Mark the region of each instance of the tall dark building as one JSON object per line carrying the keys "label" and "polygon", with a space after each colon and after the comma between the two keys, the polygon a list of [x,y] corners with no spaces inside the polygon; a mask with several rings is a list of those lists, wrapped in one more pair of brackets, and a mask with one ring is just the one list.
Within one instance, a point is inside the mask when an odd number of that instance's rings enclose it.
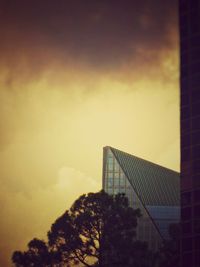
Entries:
{"label": "tall dark building", "polygon": [[200,0],[179,0],[179,7],[180,29],[180,60],[181,74],[180,78],[181,96],[181,209],[182,235],[181,242],[181,263],[182,267],[200,267]]}
{"label": "tall dark building", "polygon": [[129,200],[130,204],[133,208],[139,208],[141,211],[143,216],[139,220],[137,231],[137,238],[140,240],[147,241],[149,245],[149,248],[155,251],[160,247],[163,239],[168,239],[168,228],[170,224],[180,222],[180,175],[176,172],[163,167],[145,160],[121,151],[111,147],[104,147],[103,166],[103,189],[109,194],[125,193]]}

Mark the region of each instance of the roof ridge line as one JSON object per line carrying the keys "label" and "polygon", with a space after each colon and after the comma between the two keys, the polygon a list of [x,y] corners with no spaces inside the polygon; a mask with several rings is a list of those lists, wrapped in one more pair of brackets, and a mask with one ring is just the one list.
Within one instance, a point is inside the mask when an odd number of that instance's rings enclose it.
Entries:
{"label": "roof ridge line", "polygon": [[105,148],[107,147],[111,149],[116,150],[122,153],[126,154],[139,160],[141,160],[152,165],[157,166],[155,167],[160,167],[172,172],[178,174],[180,174],[180,172],[178,172],[169,168],[168,168],[164,166],[162,166],[158,164],[145,159],[139,157],[123,151],[113,147],[109,146],[105,146]]}

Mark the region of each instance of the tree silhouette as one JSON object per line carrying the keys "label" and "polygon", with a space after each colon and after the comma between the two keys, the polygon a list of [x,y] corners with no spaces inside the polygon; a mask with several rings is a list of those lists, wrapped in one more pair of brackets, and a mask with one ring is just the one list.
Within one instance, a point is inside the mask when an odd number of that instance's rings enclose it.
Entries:
{"label": "tree silhouette", "polygon": [[151,253],[148,251],[147,244],[136,239],[136,232],[137,220],[141,215],[139,209],[135,210],[130,207],[127,198],[124,194],[120,194],[113,196],[108,195],[103,191],[95,193],[84,194],[77,199],[69,210],[68,210],[53,223],[48,234],[48,245],[43,241],[34,238],[28,245],[28,251],[24,252],[15,251],[12,259],[16,267],[27,267],[31,266],[36,267],[45,266],[72,266],[76,265],[90,267],[90,266],[107,267],[145,267],[150,266],[151,258]]}
{"label": "tree silhouette", "polygon": [[170,237],[168,240],[164,240],[163,245],[160,249],[157,254],[157,261],[159,266],[162,267],[175,267],[173,266],[179,267],[180,265],[180,224],[177,223],[177,224],[174,223],[169,225],[169,230],[168,228],[169,236]]}
{"label": "tree silhouette", "polygon": [[147,246],[144,242],[136,241],[136,234],[137,218],[141,215],[139,210],[134,210],[129,206],[128,199],[123,194],[119,194],[113,197],[102,191],[97,193],[90,193],[87,195],[83,195],[77,199],[69,211],[65,212],[52,226],[50,231],[48,234],[50,247],[53,247],[62,254],[63,261],[70,264],[71,263],[76,264],[80,263],[87,267],[90,266],[104,266],[141,266],[142,257],[147,256]]}
{"label": "tree silhouette", "polygon": [[12,259],[14,263],[15,263],[17,267],[26,266],[38,266],[36,267],[48,266],[49,257],[49,253],[47,244],[43,241],[35,238],[29,242],[28,245],[28,250],[25,252],[15,251],[13,254]]}

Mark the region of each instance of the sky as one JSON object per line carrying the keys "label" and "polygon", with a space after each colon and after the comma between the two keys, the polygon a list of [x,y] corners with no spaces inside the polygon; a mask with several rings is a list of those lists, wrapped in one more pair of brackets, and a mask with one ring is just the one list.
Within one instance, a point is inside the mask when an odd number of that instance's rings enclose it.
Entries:
{"label": "sky", "polygon": [[179,68],[177,1],[171,0],[55,0],[0,0],[0,166],[0,266],[11,267],[10,258],[14,250],[26,250],[26,245],[33,237],[44,238],[51,225],[73,202],[81,194],[102,189],[102,148],[108,145],[175,170],[179,171],[180,150],[179,141]]}

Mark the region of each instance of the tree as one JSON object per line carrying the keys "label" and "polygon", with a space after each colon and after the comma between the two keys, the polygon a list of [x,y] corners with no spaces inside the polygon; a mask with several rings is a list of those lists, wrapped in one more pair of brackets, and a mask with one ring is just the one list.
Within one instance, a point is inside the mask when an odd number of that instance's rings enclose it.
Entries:
{"label": "tree", "polygon": [[76,265],[88,267],[92,266],[99,267],[145,267],[150,266],[151,254],[148,250],[147,243],[136,240],[136,232],[137,220],[141,215],[139,210],[132,209],[129,205],[127,197],[123,194],[119,194],[115,196],[111,196],[102,191],[95,193],[84,194],[77,199],[69,210],[68,210],[53,223],[48,234],[48,243],[34,238],[28,245],[28,251],[24,252],[15,251],[12,259],[16,267],[39,267],[72,266]]}
{"label": "tree", "polygon": [[12,260],[15,263],[16,267],[22,267],[26,266],[27,267],[32,266],[39,267],[48,266],[49,256],[48,247],[46,243],[43,241],[35,238],[29,242],[28,245],[28,250],[25,252],[16,251],[13,253]]}
{"label": "tree", "polygon": [[176,223],[178,224],[173,223],[175,224],[170,224],[169,227],[168,231],[169,233],[169,238],[168,240],[164,240],[163,245],[160,250],[157,254],[157,261],[159,266],[162,267],[175,267],[173,266],[179,267],[180,265],[180,224]]}
{"label": "tree", "polygon": [[[107,266],[140,266],[138,258],[142,261],[141,255],[146,253],[147,257],[147,246],[144,242],[136,241],[136,234],[137,218],[141,215],[139,210],[133,210],[129,205],[128,200],[124,194],[119,194],[113,197],[102,191],[97,193],[90,193],[87,195],[83,195],[77,199],[69,211],[67,211],[53,224],[49,233],[48,234],[50,246],[61,253],[63,261],[67,263],[79,264],[80,263],[86,267],[93,266],[98,266],[102,267]],[[137,265],[134,264],[138,261]]]}

